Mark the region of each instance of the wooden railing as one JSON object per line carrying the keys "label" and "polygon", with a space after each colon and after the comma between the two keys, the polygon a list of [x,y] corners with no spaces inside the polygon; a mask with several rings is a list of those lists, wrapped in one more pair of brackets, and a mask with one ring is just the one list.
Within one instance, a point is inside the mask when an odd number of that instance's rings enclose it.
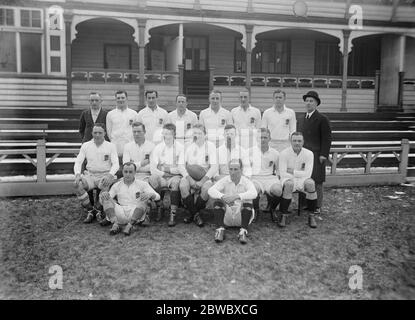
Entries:
{"label": "wooden railing", "polygon": [[[391,184],[397,184],[405,182],[407,174],[408,159],[410,147],[408,139],[402,139],[401,145],[389,147],[378,146],[370,147],[360,147],[334,148],[330,150],[331,175],[327,176],[329,185],[343,186],[350,185]],[[72,163],[74,158],[78,153],[80,148],[46,148],[46,142],[43,138],[37,141],[36,148],[28,149],[4,150],[0,150],[0,162],[4,160],[8,155],[21,155],[27,159],[36,167],[36,182],[4,182],[0,184],[0,196],[15,196],[72,194],[71,181],[52,182],[48,182],[46,178],[46,169],[51,164],[61,155],[70,155]],[[339,174],[337,169],[340,162],[348,156],[354,154],[358,154],[363,158],[366,164],[363,174]],[[372,165],[376,158],[382,153],[394,155],[398,161],[399,165],[396,172],[392,173],[376,173],[371,171]],[[48,160],[46,155],[52,155]],[[36,158],[28,156],[34,154]]]}
{"label": "wooden railing", "polygon": [[[99,83],[138,83],[140,75],[138,70],[100,69],[91,69],[87,70],[83,69],[75,69],[75,67],[72,71],[72,80],[75,81],[98,82]],[[144,80],[145,83],[152,83],[165,84],[178,85],[179,79],[179,72],[169,71],[152,71],[146,70],[144,74],[145,79]]]}
{"label": "wooden railing", "polygon": [[[314,75],[310,76],[294,75],[282,75],[260,74],[252,74],[251,79],[251,86],[274,87],[313,88],[342,88],[342,78],[337,76],[320,76]],[[214,85],[218,86],[222,85],[227,86],[246,86],[246,76],[243,74],[234,73],[230,74],[224,74],[218,73],[213,76]],[[366,89],[375,89],[375,77],[349,77],[347,81],[347,88]]]}

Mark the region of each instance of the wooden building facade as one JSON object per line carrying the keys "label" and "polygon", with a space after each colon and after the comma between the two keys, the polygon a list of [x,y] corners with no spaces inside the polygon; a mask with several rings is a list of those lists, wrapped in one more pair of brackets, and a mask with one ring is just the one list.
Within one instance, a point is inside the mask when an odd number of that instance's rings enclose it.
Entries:
{"label": "wooden building facade", "polygon": [[287,91],[287,105],[298,111],[303,109],[302,95],[313,88],[322,96],[321,110],[328,112],[373,112],[382,110],[415,111],[415,1],[407,0],[232,0],[224,2],[217,0],[119,0],[60,0],[20,1],[0,1],[0,106],[56,106],[87,107],[89,91],[101,91],[104,96],[104,105],[109,107],[114,104],[114,92],[121,88],[127,90],[131,107],[144,106],[144,90],[152,88],[159,91],[159,103],[169,109],[173,109],[175,97],[178,93],[186,93],[192,106],[206,105],[209,90],[215,88],[223,92],[223,105],[230,108],[238,105],[238,92],[245,87],[251,91],[251,103],[263,110],[272,104],[272,93],[277,87]]}

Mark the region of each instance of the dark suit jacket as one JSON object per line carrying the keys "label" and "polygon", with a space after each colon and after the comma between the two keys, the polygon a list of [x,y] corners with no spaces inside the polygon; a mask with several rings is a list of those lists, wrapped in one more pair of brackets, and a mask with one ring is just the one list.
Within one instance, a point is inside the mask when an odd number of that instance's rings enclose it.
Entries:
{"label": "dark suit jacket", "polygon": [[315,110],[310,119],[305,119],[306,114],[298,119],[298,130],[302,132],[304,137],[304,147],[312,151],[314,155],[314,164],[312,177],[316,183],[321,183],[325,181],[325,163],[321,164],[319,160],[319,156],[324,156],[328,159],[332,139],[331,134],[331,128],[329,119],[324,115]]}
{"label": "dark suit jacket", "polygon": [[[91,112],[91,110],[89,109],[82,112],[80,119],[79,131],[81,135],[82,143],[86,142],[92,139],[92,131],[94,124]],[[105,128],[106,124],[107,111],[106,111],[101,108],[97,118],[96,123],[103,123]],[[109,140],[106,133],[105,139],[109,142]]]}

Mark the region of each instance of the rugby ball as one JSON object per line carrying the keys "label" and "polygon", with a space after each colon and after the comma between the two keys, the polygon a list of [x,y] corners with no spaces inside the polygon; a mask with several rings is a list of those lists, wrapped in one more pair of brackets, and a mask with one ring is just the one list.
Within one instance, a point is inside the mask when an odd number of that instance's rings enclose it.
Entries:
{"label": "rugby ball", "polygon": [[207,172],[207,170],[201,166],[199,165],[193,164],[187,164],[186,167],[186,169],[188,173],[194,180],[199,181],[204,177]]}

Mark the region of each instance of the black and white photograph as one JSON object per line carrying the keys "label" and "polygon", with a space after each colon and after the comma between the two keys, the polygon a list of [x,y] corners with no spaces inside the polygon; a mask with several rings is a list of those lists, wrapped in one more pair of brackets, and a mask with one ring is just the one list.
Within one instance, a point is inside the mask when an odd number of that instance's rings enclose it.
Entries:
{"label": "black and white photograph", "polygon": [[187,318],[203,316],[263,316],[266,301],[275,300],[415,300],[415,0],[0,0],[0,300],[138,300],[149,317]]}

